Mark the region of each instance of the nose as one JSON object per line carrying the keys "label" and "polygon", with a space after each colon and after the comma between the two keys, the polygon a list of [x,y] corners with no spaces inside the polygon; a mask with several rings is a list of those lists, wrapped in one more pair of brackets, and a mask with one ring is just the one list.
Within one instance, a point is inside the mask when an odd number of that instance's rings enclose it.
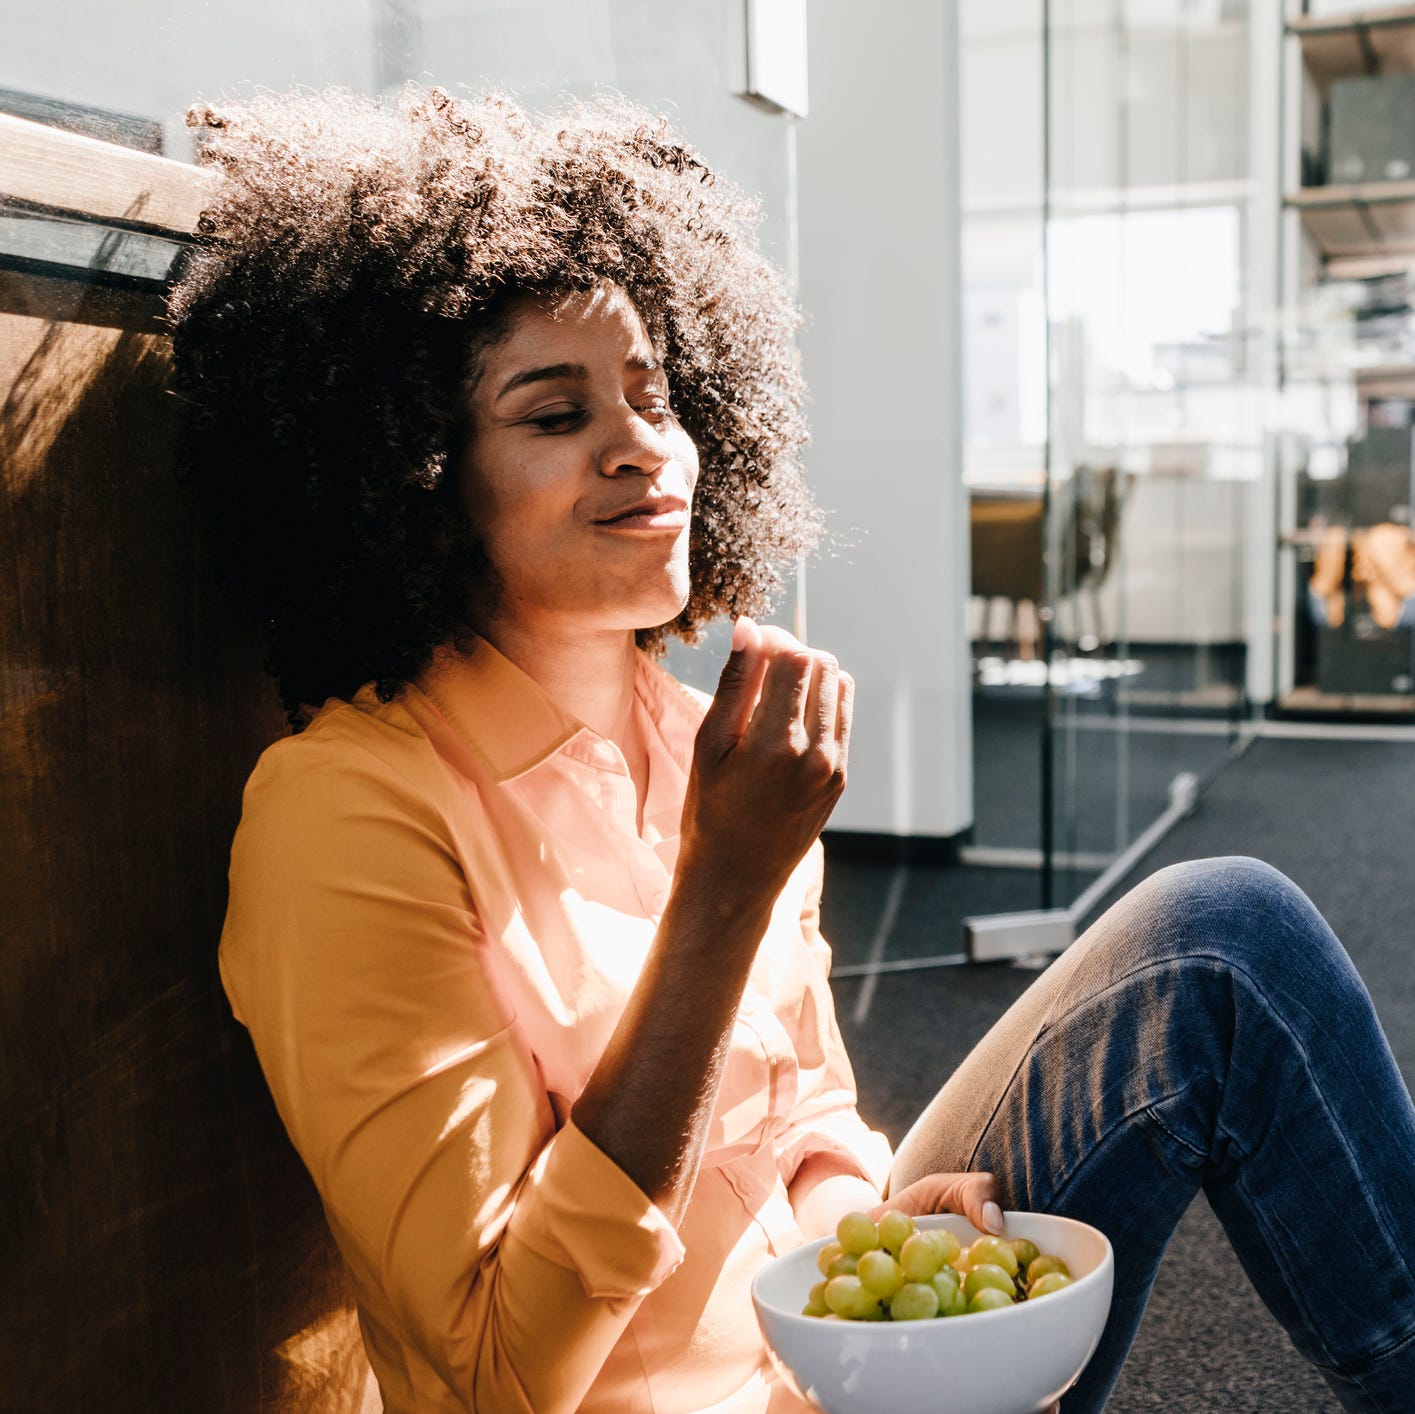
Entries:
{"label": "nose", "polygon": [[672,458],[672,450],[662,432],[636,409],[625,403],[608,434],[600,454],[600,470],[602,474],[612,476],[634,474],[652,476]]}

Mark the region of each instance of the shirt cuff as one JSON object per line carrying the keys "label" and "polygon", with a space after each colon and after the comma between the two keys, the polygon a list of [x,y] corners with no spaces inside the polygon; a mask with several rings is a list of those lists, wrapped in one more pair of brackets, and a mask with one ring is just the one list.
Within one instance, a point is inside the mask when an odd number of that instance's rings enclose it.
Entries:
{"label": "shirt cuff", "polygon": [[577,1273],[587,1297],[617,1299],[642,1296],[657,1288],[682,1262],[686,1251],[673,1224],[624,1172],[569,1120],[532,1165],[508,1228],[518,1239],[544,1259]]}
{"label": "shirt cuff", "polygon": [[789,1186],[801,1164],[811,1155],[824,1152],[838,1157],[853,1173],[871,1183],[877,1191],[883,1193],[893,1165],[893,1151],[888,1139],[881,1132],[869,1129],[858,1116],[822,1116],[790,1134],[788,1143],[778,1154],[780,1170]]}

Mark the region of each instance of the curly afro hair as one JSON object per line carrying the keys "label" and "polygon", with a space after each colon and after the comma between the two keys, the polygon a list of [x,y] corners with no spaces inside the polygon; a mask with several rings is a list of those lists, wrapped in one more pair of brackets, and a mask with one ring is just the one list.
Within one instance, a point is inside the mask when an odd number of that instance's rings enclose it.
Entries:
{"label": "curly afro hair", "polygon": [[347,698],[368,682],[389,702],[445,642],[468,652],[497,590],[486,558],[457,501],[452,474],[468,437],[466,403],[479,356],[507,329],[511,304],[524,295],[554,298],[611,281],[634,300],[673,383],[675,409],[702,460],[691,536],[689,601],[676,621],[640,630],[639,645],[658,654],[670,632],[691,641],[718,615],[768,613],[783,587],[782,570],[819,541],[822,523],[803,482],[804,394],[792,337],[800,319],[782,279],[756,246],[759,205],[713,173],[660,119],[620,99],[597,99],[536,119],[501,95],[464,99],[410,85],[393,105],[342,91],[269,95],[188,113],[203,164],[220,174],[170,296],[174,389],[185,405],[183,472],[207,504],[219,566],[266,627],[268,658],[292,727],[298,731],[328,696]]}

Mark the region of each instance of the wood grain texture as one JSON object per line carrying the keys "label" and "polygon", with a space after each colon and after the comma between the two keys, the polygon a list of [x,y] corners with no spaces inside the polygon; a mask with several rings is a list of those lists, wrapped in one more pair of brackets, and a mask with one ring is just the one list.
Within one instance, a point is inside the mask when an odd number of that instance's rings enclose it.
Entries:
{"label": "wood grain texture", "polygon": [[91,218],[99,222],[160,235],[190,235],[215,177],[205,169],[110,144],[5,114],[0,114],[0,198],[41,210]]}
{"label": "wood grain texture", "polygon": [[12,288],[0,311],[0,856],[0,1266],[0,1362],[6,1393],[32,1414],[92,1409],[197,1414],[349,1414],[379,1407],[358,1334],[349,1290],[311,1182],[284,1135],[245,1032],[231,1017],[215,970],[230,848],[244,782],[262,748],[286,730],[255,632],[211,579],[205,530],[191,495],[172,473],[173,399],[165,392],[166,342],[154,329],[157,311],[104,305],[88,323],[83,285],[64,293],[50,284],[27,302]]}

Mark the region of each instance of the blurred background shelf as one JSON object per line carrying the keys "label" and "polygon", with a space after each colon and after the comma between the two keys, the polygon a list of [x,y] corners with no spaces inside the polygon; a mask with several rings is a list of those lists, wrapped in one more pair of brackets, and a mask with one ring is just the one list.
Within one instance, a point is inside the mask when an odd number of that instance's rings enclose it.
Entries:
{"label": "blurred background shelf", "polygon": [[1306,67],[1323,93],[1333,80],[1345,77],[1415,71],[1415,5],[1405,4],[1372,8],[1338,16],[1304,16],[1289,23],[1288,30],[1299,39]]}
{"label": "blurred background shelf", "polygon": [[1314,687],[1298,687],[1282,695],[1276,703],[1279,713],[1343,716],[1374,716],[1382,718],[1398,718],[1415,716],[1415,695],[1339,693],[1324,692]]}
{"label": "blurred background shelf", "polygon": [[1367,399],[1380,398],[1394,398],[1415,399],[1415,365],[1401,364],[1383,364],[1357,368],[1355,372],[1355,380],[1360,396]]}
{"label": "blurred background shelf", "polygon": [[1284,0],[1284,100],[1281,133],[1282,213],[1279,259],[1281,303],[1288,315],[1280,379],[1291,415],[1276,443],[1277,500],[1275,529],[1279,604],[1273,708],[1275,715],[1407,721],[1415,714],[1415,642],[1406,626],[1385,626],[1385,592],[1404,594],[1366,554],[1371,527],[1408,527],[1415,498],[1415,150],[1415,3],[1346,8],[1342,13],[1310,15],[1305,0]]}
{"label": "blurred background shelf", "polygon": [[1415,256],[1415,179],[1299,188],[1287,196],[1288,204],[1300,212],[1304,224],[1324,257],[1340,259],[1403,256]]}

